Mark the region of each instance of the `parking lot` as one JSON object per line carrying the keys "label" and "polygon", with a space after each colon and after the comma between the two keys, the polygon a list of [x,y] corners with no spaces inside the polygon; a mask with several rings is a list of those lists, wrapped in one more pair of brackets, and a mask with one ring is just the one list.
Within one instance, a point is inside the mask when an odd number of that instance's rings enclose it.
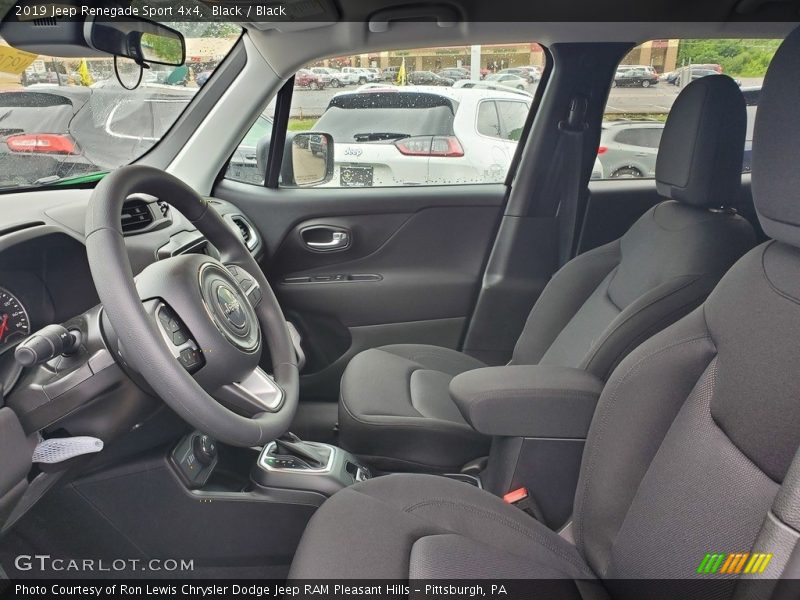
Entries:
{"label": "parking lot", "polygon": [[[612,88],[605,113],[629,114],[644,113],[668,113],[681,88],[661,81],[658,85],[648,88]],[[345,91],[354,91],[358,86],[350,86],[342,88],[328,88],[321,90],[312,90],[296,87],[291,116],[297,118],[306,118],[317,117],[323,113],[331,97],[338,93]],[[743,78],[741,87],[760,86],[764,78]],[[528,85],[528,92],[535,92],[536,84]]]}

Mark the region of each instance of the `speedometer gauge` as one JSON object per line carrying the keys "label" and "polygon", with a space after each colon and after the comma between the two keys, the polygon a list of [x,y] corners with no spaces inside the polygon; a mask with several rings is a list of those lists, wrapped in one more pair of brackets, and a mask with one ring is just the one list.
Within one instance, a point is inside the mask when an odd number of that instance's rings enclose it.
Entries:
{"label": "speedometer gauge", "polygon": [[30,334],[30,321],[26,310],[18,298],[5,289],[0,287],[0,355],[12,346],[26,337]]}

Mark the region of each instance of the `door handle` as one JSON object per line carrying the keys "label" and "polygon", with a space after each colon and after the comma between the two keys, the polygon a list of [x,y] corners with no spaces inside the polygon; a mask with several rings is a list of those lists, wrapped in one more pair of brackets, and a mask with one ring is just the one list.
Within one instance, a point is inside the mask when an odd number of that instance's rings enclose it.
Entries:
{"label": "door handle", "polygon": [[324,226],[316,226],[307,228],[301,231],[301,237],[303,242],[309,249],[319,252],[326,252],[344,250],[350,246],[351,240],[349,231],[343,229]]}
{"label": "door handle", "polygon": [[316,249],[331,249],[343,247],[349,244],[349,239],[346,233],[342,232],[332,232],[330,240],[322,242],[306,241],[306,244],[310,247]]}

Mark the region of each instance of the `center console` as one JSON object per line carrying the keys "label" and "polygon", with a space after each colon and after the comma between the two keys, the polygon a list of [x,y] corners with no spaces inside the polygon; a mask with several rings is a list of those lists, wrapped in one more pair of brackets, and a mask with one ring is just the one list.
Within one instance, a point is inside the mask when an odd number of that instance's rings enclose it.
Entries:
{"label": "center console", "polygon": [[[300,440],[295,434],[288,433],[262,447],[249,472],[250,485],[243,485],[241,481],[235,487],[249,490],[254,493],[267,493],[279,490],[290,492],[308,492],[324,497],[328,497],[343,488],[372,477],[372,471],[351,454],[333,445]],[[218,463],[216,444],[206,435],[194,432],[181,440],[170,453],[170,463],[182,482],[190,489],[201,490],[214,483],[212,476]],[[238,471],[242,471],[240,463]]]}
{"label": "center console", "polygon": [[539,520],[554,529],[563,525],[571,515],[585,441],[603,385],[601,380],[584,370],[550,365],[513,365],[476,369],[456,376],[450,383],[450,395],[467,422],[476,430],[493,438],[487,466],[482,470],[481,477],[485,489],[498,496],[507,497],[510,493],[522,490],[536,505],[534,513]]}
{"label": "center console", "polygon": [[335,446],[314,442],[304,442],[291,435],[288,441],[285,436],[266,445],[261,452],[251,474],[254,484],[268,488],[303,490],[316,492],[329,496],[343,488],[372,477],[372,473],[351,454]]}

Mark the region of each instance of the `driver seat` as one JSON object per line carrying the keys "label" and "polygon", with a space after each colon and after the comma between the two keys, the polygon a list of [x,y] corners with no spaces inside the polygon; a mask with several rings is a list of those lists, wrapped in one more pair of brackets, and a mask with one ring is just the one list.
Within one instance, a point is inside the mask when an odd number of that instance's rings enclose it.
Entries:
{"label": "driver seat", "polygon": [[[727,77],[706,77],[689,84],[676,99],[664,129],[656,165],[657,190],[666,200],[645,213],[622,238],[576,257],[554,275],[532,310],[513,352],[512,365],[552,365],[584,369],[605,380],[622,358],[644,340],[696,308],[735,261],[756,244],[750,223],[730,210],[719,210],[736,200],[740,186],[746,123],[745,101],[735,82]],[[380,469],[392,471],[452,472],[488,452],[489,438],[474,431],[462,417],[447,388],[455,375],[487,365],[465,354],[436,346],[404,344],[365,350],[353,358],[342,376],[339,409],[339,444]]]}
{"label": "driver seat", "polygon": [[[642,598],[642,587],[631,586],[631,579],[659,579],[647,589],[646,598],[769,597],[785,567],[800,560],[800,362],[800,174],[794,162],[800,147],[800,82],[800,28],[788,37],[773,59],[760,98],[754,139],[753,190],[758,217],[770,240],[741,257],[699,308],[639,346],[617,366],[604,388],[587,438],[574,505],[571,542],[488,492],[436,475],[395,474],[360,483],[335,494],[314,515],[301,541],[291,571],[292,579],[548,578],[552,598]],[[698,574],[698,567],[708,552],[772,554],[763,573],[735,576],[718,572]],[[680,593],[663,579],[713,579],[714,587],[681,582]],[[752,586],[751,578],[769,579]]]}

